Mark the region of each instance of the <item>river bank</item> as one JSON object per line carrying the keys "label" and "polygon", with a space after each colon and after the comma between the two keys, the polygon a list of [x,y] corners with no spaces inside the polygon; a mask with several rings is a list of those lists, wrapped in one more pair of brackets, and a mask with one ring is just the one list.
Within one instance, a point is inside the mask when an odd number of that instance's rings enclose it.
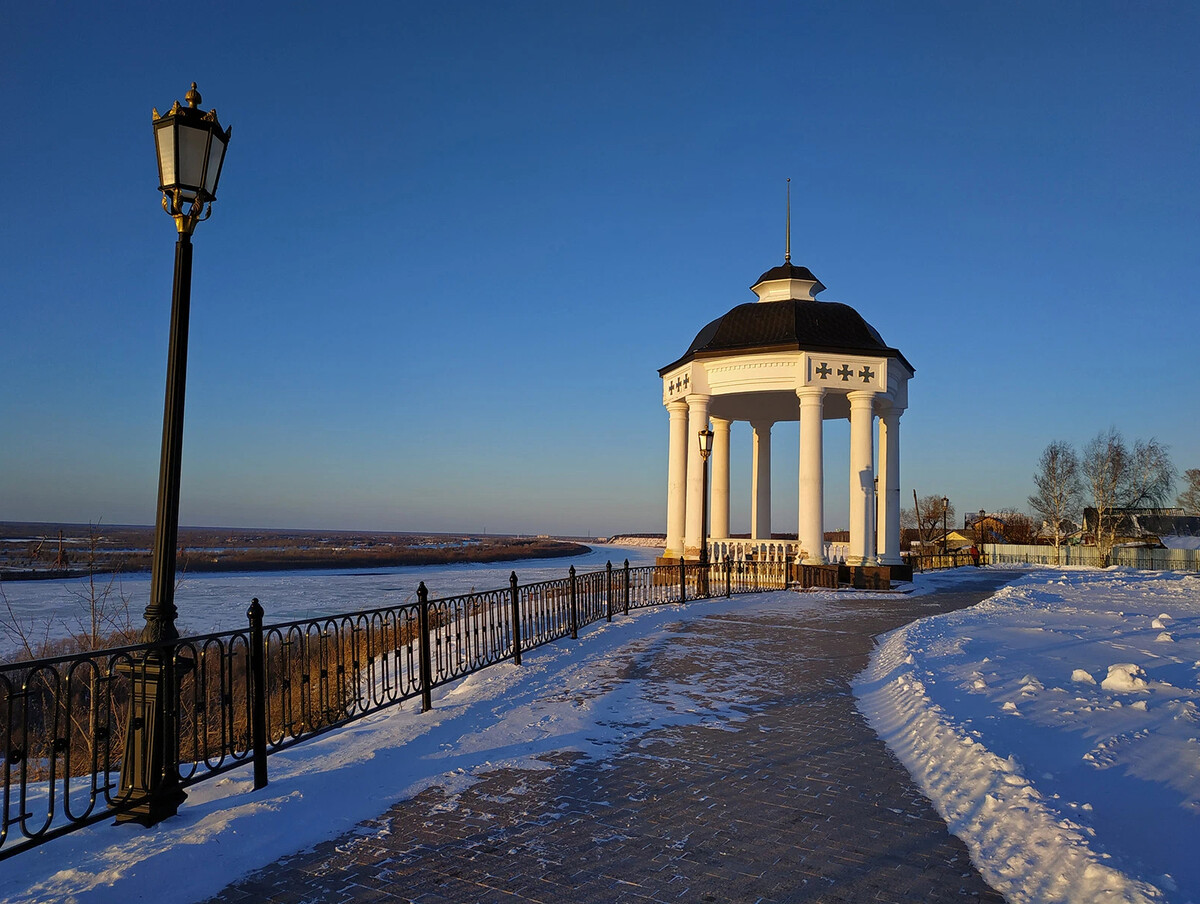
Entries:
{"label": "river bank", "polygon": [[[480,563],[573,557],[586,553],[590,547],[577,542],[546,537],[502,537],[471,535],[183,528],[179,532],[178,572],[185,573],[286,571],[330,569],[359,569]],[[153,528],[139,526],[16,524],[0,524],[0,581],[13,581],[65,579],[90,574],[135,574],[150,571]]]}
{"label": "river bank", "polygon": [[[521,584],[565,578],[572,565],[580,574],[604,571],[609,561],[619,569],[627,558],[632,568],[655,564],[655,550],[597,544],[584,554],[573,558],[530,559],[519,562],[468,563],[365,569],[336,568],[240,572],[184,573],[179,575],[174,600],[178,610],[177,630],[184,636],[245,627],[249,602],[256,597],[266,611],[265,621],[273,623],[313,617],[324,617],[416,601],[417,587],[424,582],[432,599],[509,587],[510,575],[515,571]],[[116,574],[93,583],[88,576],[0,584],[0,617],[8,604],[8,622],[18,622],[39,653],[43,643],[75,635],[88,620],[93,599],[106,610],[105,624],[113,628],[127,626],[140,631],[142,613],[149,601],[150,574]],[[0,630],[0,662],[12,659],[22,645],[16,635]]]}

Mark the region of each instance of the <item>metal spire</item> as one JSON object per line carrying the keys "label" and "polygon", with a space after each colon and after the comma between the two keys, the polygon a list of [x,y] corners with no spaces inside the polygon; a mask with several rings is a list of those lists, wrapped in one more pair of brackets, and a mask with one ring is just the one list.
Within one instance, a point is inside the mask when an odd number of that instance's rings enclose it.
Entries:
{"label": "metal spire", "polygon": [[790,263],[790,176],[787,180],[787,194],[786,217],[785,242],[785,263]]}

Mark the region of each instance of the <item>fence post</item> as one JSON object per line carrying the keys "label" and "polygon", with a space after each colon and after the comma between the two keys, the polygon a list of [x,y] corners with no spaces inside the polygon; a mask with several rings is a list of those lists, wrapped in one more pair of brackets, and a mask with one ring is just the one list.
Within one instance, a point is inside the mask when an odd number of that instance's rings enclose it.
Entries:
{"label": "fence post", "polygon": [[576,570],[573,565],[569,568],[570,586],[570,617],[571,635],[572,639],[578,639],[577,608],[577,589]]}
{"label": "fence post", "polygon": [[514,662],[517,666],[521,664],[522,633],[519,600],[518,579],[514,570],[510,576],[510,591],[511,597]]}
{"label": "fence post", "polygon": [[628,557],[624,561],[624,577],[623,598],[624,614],[627,616],[629,612],[630,600],[630,567]]}
{"label": "fence post", "polygon": [[420,681],[422,688],[422,712],[428,712],[432,707],[431,693],[432,677],[432,662],[429,626],[429,614],[428,591],[423,581],[418,586],[419,618]]}
{"label": "fence post", "polygon": [[725,594],[726,598],[731,598],[731,584],[732,562],[731,557],[727,554],[724,561],[725,571]]}
{"label": "fence post", "polygon": [[612,564],[610,560],[606,564],[606,614],[607,622],[611,623],[612,619]]}
{"label": "fence post", "polygon": [[264,611],[258,599],[254,597],[247,612],[250,629],[249,665],[252,692],[251,711],[251,741],[253,749],[254,777],[254,791],[264,788],[268,785],[266,711],[265,699],[266,691],[264,653],[263,617]]}
{"label": "fence post", "polygon": [[686,567],[684,558],[681,554],[679,561],[680,600],[680,602],[686,602]]}

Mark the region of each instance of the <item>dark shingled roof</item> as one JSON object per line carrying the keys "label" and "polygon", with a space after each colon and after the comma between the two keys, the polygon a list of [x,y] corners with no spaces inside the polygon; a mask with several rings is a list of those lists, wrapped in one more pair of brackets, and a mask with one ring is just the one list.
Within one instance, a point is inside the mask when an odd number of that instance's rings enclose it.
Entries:
{"label": "dark shingled roof", "polygon": [[[897,358],[912,372],[912,367],[898,350],[888,347],[880,335],[851,307],[841,303],[794,299],[769,302],[751,302],[740,305],[706,326],[700,331],[683,357],[661,369],[660,375],[695,357],[707,357],[740,352],[796,350],[839,352]],[[805,268],[792,268],[808,273]]]}
{"label": "dark shingled roof", "polygon": [[806,267],[793,265],[789,261],[763,273],[754,284],[756,286],[762,282],[787,279],[811,280],[815,282],[813,294],[818,294],[826,288],[813,273]]}

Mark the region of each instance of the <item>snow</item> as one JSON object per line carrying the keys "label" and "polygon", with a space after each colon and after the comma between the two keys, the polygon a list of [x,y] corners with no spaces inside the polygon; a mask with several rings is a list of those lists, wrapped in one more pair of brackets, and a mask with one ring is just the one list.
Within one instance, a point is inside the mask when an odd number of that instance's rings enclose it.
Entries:
{"label": "snow", "polygon": [[1159,538],[1163,546],[1169,549],[1192,550],[1200,550],[1200,536],[1178,535],[1174,536],[1164,536]]}
{"label": "snow", "polygon": [[[522,584],[566,577],[571,565],[580,573],[604,570],[607,560],[618,569],[627,558],[632,567],[654,565],[656,550],[598,544],[583,556],[482,563],[366,569],[344,569],[217,573],[185,573],[180,575],[175,594],[180,634],[189,635],[246,628],[246,612],[252,598],[259,598],[267,624],[415,602],[417,586],[424,581],[433,599],[508,586],[510,573],[515,571]],[[36,639],[66,636],[86,615],[89,591],[86,577],[64,579],[3,582],[0,589],[16,616]],[[150,573],[112,575],[112,606],[123,600],[134,623],[141,625],[140,617],[149,600]],[[13,655],[19,648],[13,637],[0,630],[0,662]],[[107,586],[110,575],[96,577],[101,588]],[[48,633],[42,628],[48,619],[52,624]]]}
{"label": "snow", "polygon": [[[970,850],[983,875],[1012,902],[1200,902],[1200,741],[1200,576],[1116,570],[1038,569],[971,609],[921,620],[882,638],[867,670],[855,682],[860,708]],[[718,612],[753,610],[758,616],[826,604],[830,594],[781,592],[655,608],[588,628],[577,641],[566,640],[526,654],[523,667],[501,664],[438,690],[433,711],[422,715],[411,702],[270,757],[270,786],[254,793],[248,768],[192,787],[179,815],[149,830],[101,823],[22,854],[0,865],[0,899],[11,904],[199,901],[261,865],[352,830],[359,822],[432,785],[461,790],[479,774],[500,768],[546,769],[538,754],[569,749],[597,758],[650,726],[689,723],[720,728],[743,717],[739,701],[709,694],[702,682],[650,699],[632,682],[616,680],[620,664],[633,649],[661,648],[683,621]],[[951,588],[977,571],[917,576],[916,593]]]}
{"label": "snow", "polygon": [[986,880],[1013,902],[1093,902],[1200,901],[1200,754],[1200,576],[1110,569],[1038,569],[972,609],[924,619],[890,634],[881,643],[856,688],[861,709],[967,846]]}

